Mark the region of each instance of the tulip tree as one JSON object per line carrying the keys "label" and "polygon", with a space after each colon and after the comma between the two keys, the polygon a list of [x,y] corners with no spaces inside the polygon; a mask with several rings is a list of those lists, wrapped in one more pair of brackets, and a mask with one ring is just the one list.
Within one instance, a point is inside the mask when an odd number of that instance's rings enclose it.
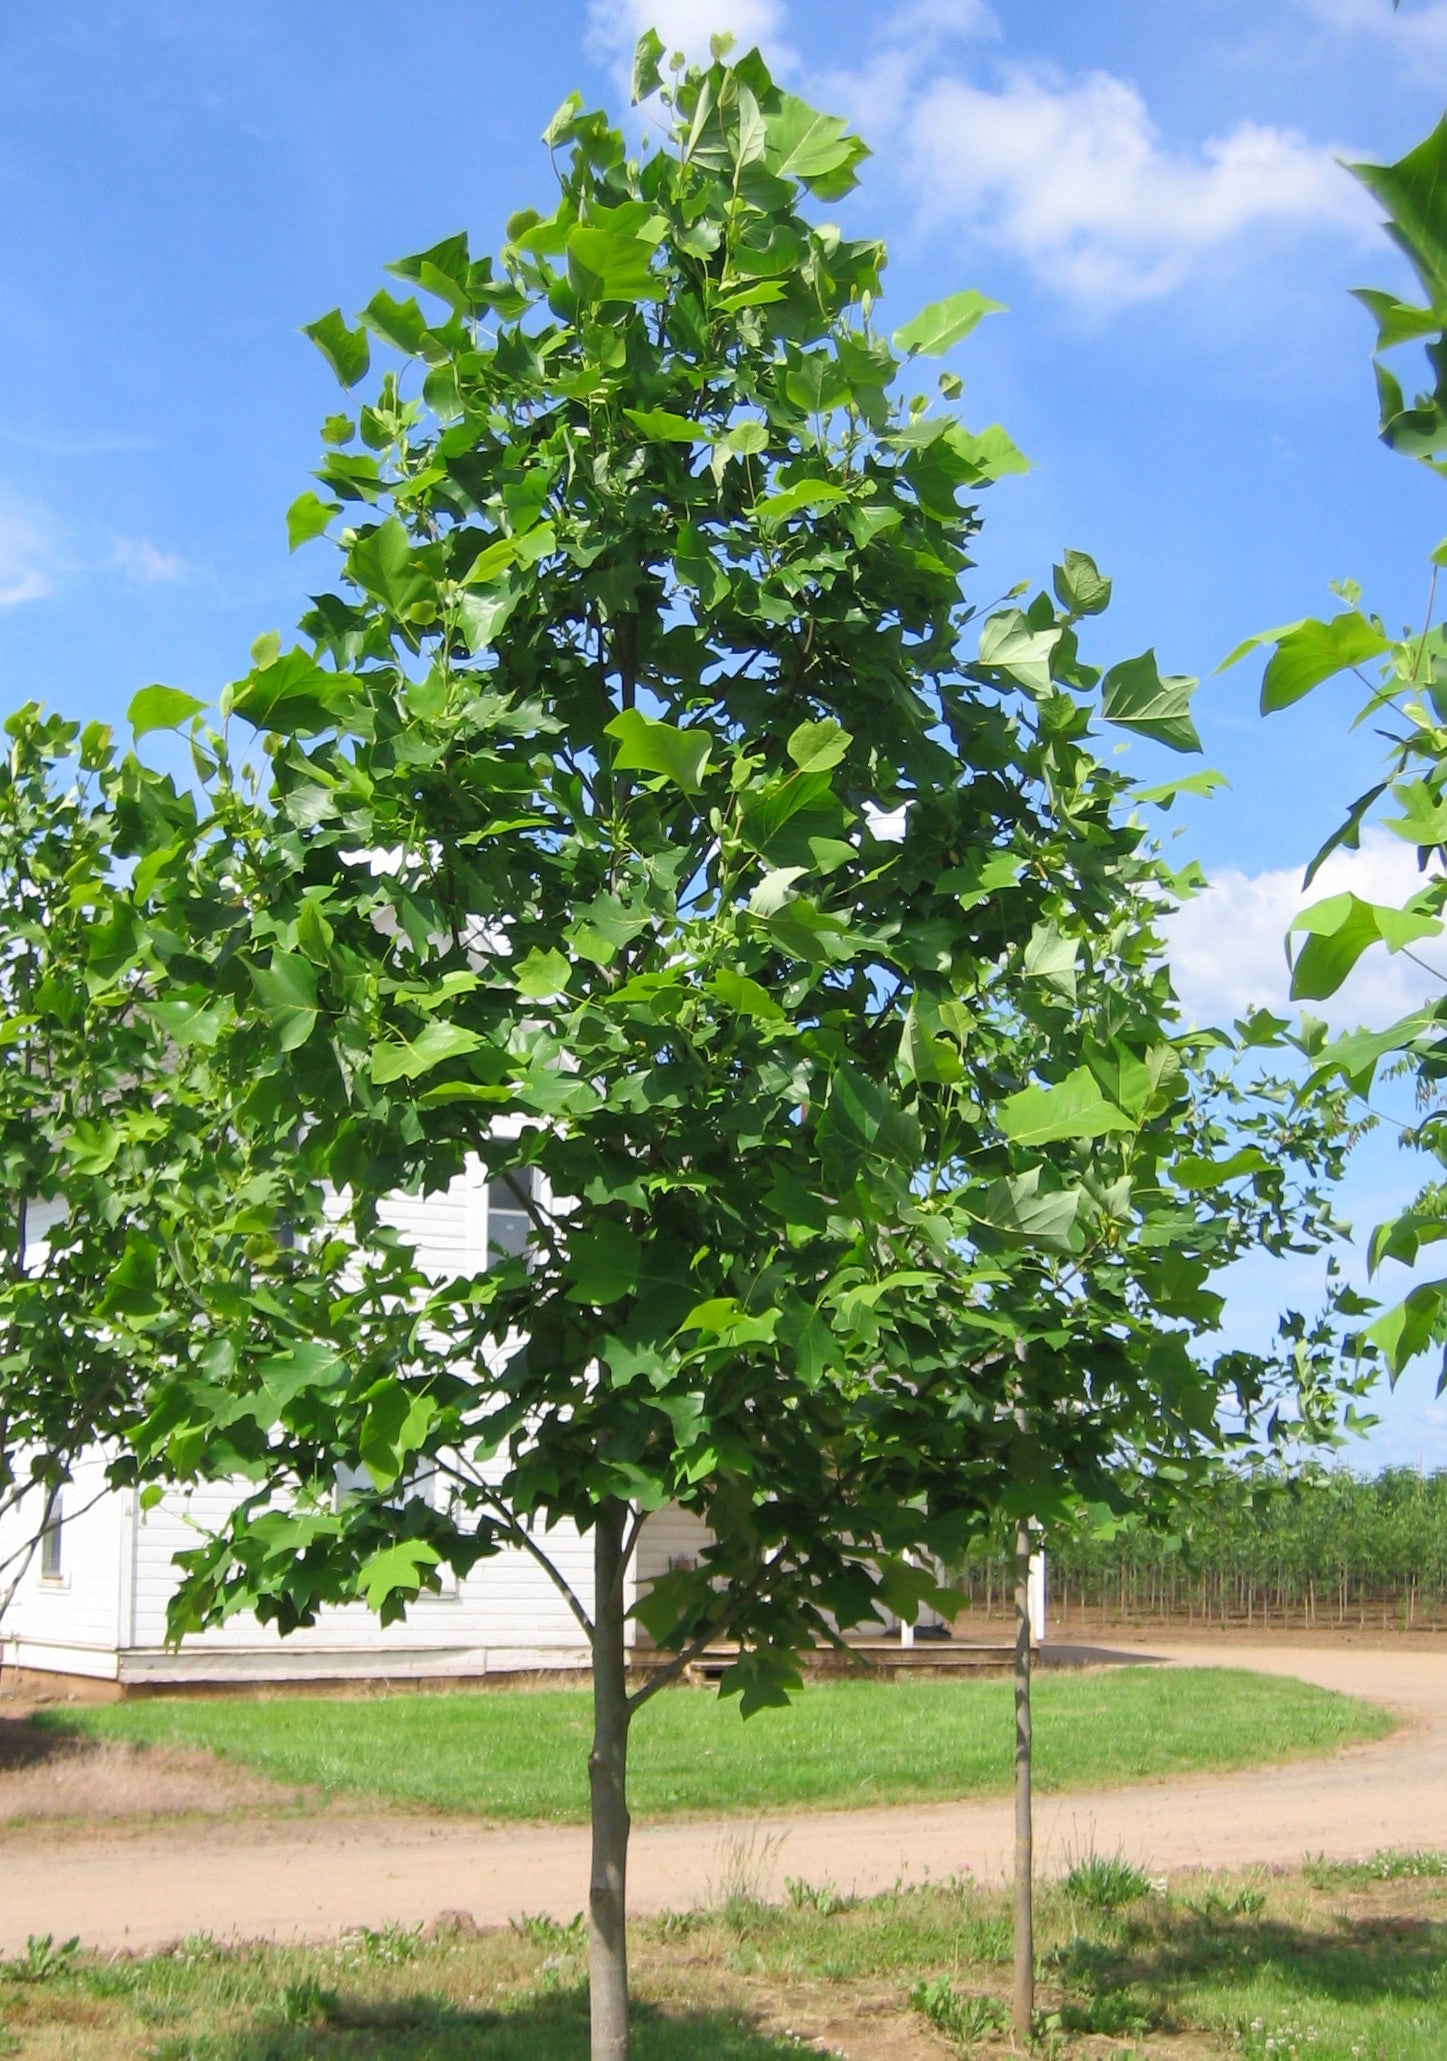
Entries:
{"label": "tulip tree", "polygon": [[[1335,588],[1342,607],[1327,620],[1302,620],[1249,638],[1226,663],[1271,646],[1261,685],[1262,714],[1279,713],[1334,677],[1353,672],[1368,691],[1360,716],[1391,741],[1382,776],[1357,798],[1307,869],[1307,886],[1332,852],[1359,849],[1363,828],[1376,823],[1415,852],[1422,883],[1401,906],[1376,904],[1346,890],[1314,903],[1293,921],[1293,995],[1306,1002],[1331,998],[1369,950],[1404,953],[1440,981],[1433,941],[1443,936],[1447,891],[1447,627],[1434,619],[1446,543],[1433,552],[1423,628],[1399,634],[1363,606],[1360,588],[1348,581]],[[1447,126],[1447,120],[1397,164],[1352,167],[1386,212],[1388,232],[1417,274],[1423,298],[1407,302],[1386,291],[1363,289],[1357,295],[1378,325],[1376,369],[1382,441],[1440,475],[1447,469]],[[1447,1136],[1441,1083],[1447,1072],[1447,992],[1440,992],[1391,1027],[1327,1039],[1319,1026],[1312,1039],[1313,1082],[1340,1081],[1364,1099],[1385,1071],[1405,1073],[1416,1085],[1420,1117],[1403,1139],[1447,1167]],[[1418,1281],[1404,1298],[1379,1312],[1362,1337],[1381,1354],[1393,1379],[1428,1347],[1447,1347],[1447,1278]],[[1372,1234],[1367,1253],[1373,1274],[1386,1259],[1410,1266],[1447,1235],[1443,1184],[1437,1178]],[[1408,401],[1399,376],[1402,349],[1425,346],[1432,385]]]}
{"label": "tulip tree", "polygon": [[[591,1992],[594,2056],[626,2055],[627,1740],[634,1713],[711,1643],[736,1643],[722,1683],[748,1710],[788,1696],[801,1647],[938,1593],[927,1571],[1004,1508],[1041,1516],[1082,1494],[1127,1494],[1126,1452],[1147,1458],[1153,1495],[1214,1439],[1222,1385],[1254,1409],[1286,1382],[1320,1403],[1318,1343],[1298,1324],[1283,1360],[1199,1360],[1189,1344],[1217,1323],[1210,1272],[1253,1240],[1300,1246],[1331,1235],[1315,1186],[1336,1153],[1335,1131],[1232,1075],[1225,1041],[1179,1032],[1155,930],[1170,884],[1091,721],[1192,749],[1189,686],[1141,655],[1099,673],[1078,648],[1110,587],[1083,553],[979,623],[960,599],[984,487],[1024,463],[1003,430],[965,426],[954,373],[925,376],[993,307],[962,290],[889,333],[876,321],[885,251],[820,219],[854,184],[864,145],[774,84],[757,54],[661,79],[657,38],[644,38],[635,85],[665,109],[666,140],[639,161],[605,119],[569,99],[546,131],[558,183],[551,211],[515,215],[497,259],[475,258],[460,234],[399,263],[353,327],[336,311],[309,328],[349,398],[326,423],[317,483],[289,511],[294,544],[326,537],[337,567],[290,646],[264,636],[212,729],[195,723],[211,804],[197,837],[158,847],[143,882],[158,996],[207,1014],[206,1048],[272,1222],[247,1240],[252,1295],[226,1291],[153,1396],[140,1464],[250,1483],[225,1529],[186,1558],[175,1631],[248,1607],[288,1631],[328,1603],[364,1596],[384,1617],[505,1546],[528,1552],[557,1580],[593,1653]],[[472,1160],[508,1182],[531,1227],[525,1251],[466,1274],[428,1272],[387,1214],[390,1196],[441,1191]],[[705,1519],[713,1542],[636,1606],[657,1663],[630,1679],[624,1592],[642,1524],[670,1501]],[[573,1593],[550,1546],[564,1521],[593,1538],[592,1591]],[[260,793],[246,786],[240,725],[259,736]]]}
{"label": "tulip tree", "polygon": [[[245,1171],[204,1065],[184,1056],[174,1037],[192,1011],[156,995],[152,947],[124,876],[139,853],[195,836],[196,804],[131,757],[119,762],[106,725],[76,726],[30,703],[6,720],[0,778],[0,1213],[5,1229],[0,1278],[0,1615],[8,1607],[45,1531],[60,1529],[76,1460],[99,1446],[107,1459],[106,1486],[134,1478],[133,1436],[143,1417],[146,1390],[197,1312],[193,1277],[205,1275],[211,1309],[244,1199]],[[138,696],[136,714],[143,727],[149,710],[169,721],[197,704],[167,688]]]}

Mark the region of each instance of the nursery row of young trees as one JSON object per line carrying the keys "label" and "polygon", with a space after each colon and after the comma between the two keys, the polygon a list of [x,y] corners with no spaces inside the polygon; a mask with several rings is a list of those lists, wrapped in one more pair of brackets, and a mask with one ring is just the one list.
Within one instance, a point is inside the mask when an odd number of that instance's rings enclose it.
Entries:
{"label": "nursery row of young trees", "polygon": [[[1406,1628],[1434,1623],[1447,1600],[1447,1469],[1425,1474],[1399,1466],[1366,1477],[1340,1468],[1226,1470],[1192,1494],[1188,1524],[1167,1533],[1135,1528],[1059,1527],[1047,1540],[1051,1624],[1066,1629],[1083,1615],[1205,1624],[1387,1625]],[[1000,1538],[977,1544],[962,1560],[954,1583],[985,1619],[1011,1612],[1013,1592],[1013,1541]]]}

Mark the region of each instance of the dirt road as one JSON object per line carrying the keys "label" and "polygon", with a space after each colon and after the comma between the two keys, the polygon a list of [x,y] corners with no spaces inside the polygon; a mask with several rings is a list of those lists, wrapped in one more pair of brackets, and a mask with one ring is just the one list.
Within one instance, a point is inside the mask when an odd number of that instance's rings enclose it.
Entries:
{"label": "dirt road", "polygon": [[[245,1813],[147,1826],[120,1819],[104,1830],[34,1822],[0,1832],[0,1952],[13,1953],[32,1933],[79,1934],[86,1946],[144,1948],[203,1931],[222,1937],[330,1938],[348,1927],[425,1922],[445,1910],[466,1910],[482,1925],[543,1911],[566,1921],[584,1902],[589,1848],[584,1828],[497,1828],[397,1811],[289,1813],[256,1795]],[[1156,1647],[1168,1664],[1241,1666],[1303,1679],[1389,1704],[1409,1720],[1391,1739],[1320,1761],[1224,1776],[1200,1776],[1041,1798],[1037,1808],[1037,1865],[1050,1874],[1091,1843],[1160,1873],[1187,1866],[1298,1862],[1305,1853],[1351,1858],[1387,1846],[1447,1848],[1447,1653],[1229,1645]],[[864,1892],[967,1870],[983,1881],[1003,1876],[1011,1853],[1011,1806],[1005,1800],[780,1816],[745,1822],[643,1826],[634,1833],[629,1898],[638,1914],[696,1905],[742,1873],[759,1894],[780,1892],[785,1874]]]}

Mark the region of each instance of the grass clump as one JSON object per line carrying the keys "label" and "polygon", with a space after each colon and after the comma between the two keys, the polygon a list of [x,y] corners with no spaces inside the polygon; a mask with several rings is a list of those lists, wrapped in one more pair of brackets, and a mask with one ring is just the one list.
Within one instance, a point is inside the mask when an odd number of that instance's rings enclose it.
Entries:
{"label": "grass clump", "polygon": [[[586,1689],[378,1696],[161,1699],[45,1714],[47,1725],[145,1745],[207,1748],[285,1783],[507,1821],[583,1821],[587,1814],[586,1764],[591,1718]],[[999,1795],[1011,1778],[998,1742],[1009,1736],[1011,1688],[1007,1680],[824,1683],[808,1686],[787,1709],[762,1711],[743,1726],[732,1703],[699,1691],[677,1690],[655,1699],[634,1729],[630,1747],[630,1800],[637,1821]],[[1137,1666],[1086,1674],[1042,1672],[1035,1691],[1036,1775],[1041,1792],[1312,1757],[1392,1730],[1394,1718],[1375,1706],[1295,1681],[1230,1670],[1163,1670]]]}
{"label": "grass clump", "polygon": [[1118,1851],[1113,1855],[1103,1855],[1092,1850],[1072,1865],[1064,1878],[1063,1887],[1068,1898],[1094,1912],[1111,1914],[1148,1895],[1152,1886],[1150,1878]]}
{"label": "grass clump", "polygon": [[917,1983],[910,1992],[909,2003],[946,2037],[962,2047],[972,2046],[987,2035],[1004,2030],[1009,2017],[998,1998],[958,1991],[947,1976],[939,1976],[932,1981]]}

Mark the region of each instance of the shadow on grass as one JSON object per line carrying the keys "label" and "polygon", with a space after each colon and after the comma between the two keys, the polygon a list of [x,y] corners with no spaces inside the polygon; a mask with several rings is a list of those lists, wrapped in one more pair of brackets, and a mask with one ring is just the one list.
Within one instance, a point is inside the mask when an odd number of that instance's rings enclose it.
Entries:
{"label": "shadow on grass", "polygon": [[18,1771],[47,1764],[60,1759],[73,1759],[86,1751],[89,1744],[79,1732],[59,1725],[47,1725],[37,1716],[6,1716],[0,1716],[0,1772]]}
{"label": "shadow on grass", "polygon": [[[172,2034],[150,2049],[155,2061],[383,2061],[503,2061],[586,2061],[589,2046],[586,1993],[573,1991],[537,1999],[509,2010],[469,2009],[421,1997],[393,2006],[355,2006],[342,1999],[304,2025],[264,2025],[222,2034]],[[696,2061],[701,2054],[713,2061],[778,2061],[797,2056],[798,2046],[764,2036],[729,2014],[701,2013],[673,2016],[644,2005],[634,2005],[633,2050],[635,2061]]]}
{"label": "shadow on grass", "polygon": [[1162,1937],[1144,1938],[1137,1933],[1119,1944],[1081,1938],[1061,1954],[1058,1967],[1068,1990],[1086,1996],[1085,2014],[1099,2017],[1099,2006],[1128,1991],[1148,1994],[1166,2011],[1194,1982],[1207,1982],[1217,1991],[1250,1986],[1265,1978],[1299,2001],[1364,2006],[1388,2002],[1440,2002],[1447,1994],[1447,1924],[1412,1917],[1342,1918],[1334,1931],[1315,1930],[1274,1919],[1217,1922],[1203,1917]]}

